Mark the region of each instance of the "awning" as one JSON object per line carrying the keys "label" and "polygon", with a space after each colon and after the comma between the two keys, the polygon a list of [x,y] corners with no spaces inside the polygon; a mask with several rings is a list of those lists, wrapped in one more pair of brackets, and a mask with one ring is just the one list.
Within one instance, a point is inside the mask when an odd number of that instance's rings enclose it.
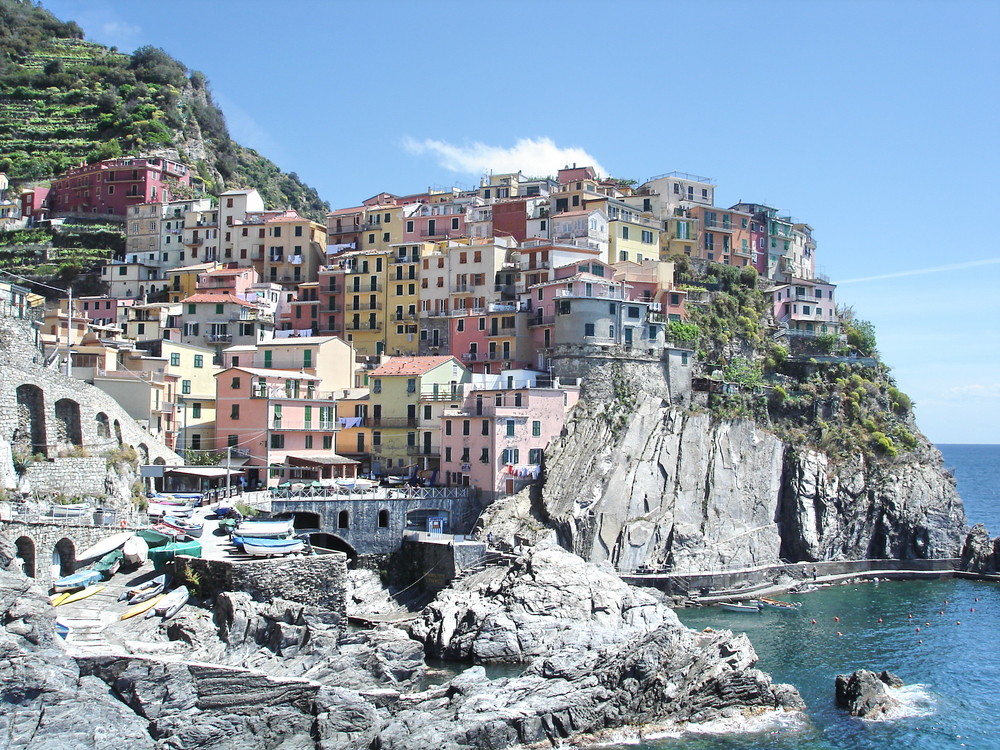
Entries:
{"label": "awning", "polygon": [[285,460],[288,465],[347,465],[358,464],[358,461],[327,451],[301,451],[299,452],[290,452],[286,454]]}
{"label": "awning", "polygon": [[217,478],[224,477],[228,474],[238,474],[243,472],[242,469],[219,467],[214,466],[210,467],[193,467],[185,466],[183,467],[167,467],[164,471],[165,474],[178,474],[203,477],[206,478]]}

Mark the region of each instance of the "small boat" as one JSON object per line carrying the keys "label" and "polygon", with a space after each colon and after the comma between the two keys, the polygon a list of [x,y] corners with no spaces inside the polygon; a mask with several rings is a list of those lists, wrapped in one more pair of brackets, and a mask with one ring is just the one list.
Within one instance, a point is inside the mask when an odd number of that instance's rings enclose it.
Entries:
{"label": "small boat", "polygon": [[136,604],[128,609],[121,615],[120,619],[125,620],[144,613],[155,606],[165,595],[161,593],[149,599]]}
{"label": "small boat", "polygon": [[188,600],[190,595],[187,587],[181,586],[164,595],[151,610],[146,613],[145,620],[157,615],[161,615],[164,619],[168,619],[174,615]]}
{"label": "small boat", "polygon": [[138,530],[135,534],[144,541],[145,541],[149,549],[164,545],[173,540],[173,534],[165,534],[153,528]]}
{"label": "small boat", "polygon": [[103,580],[109,580],[120,569],[124,556],[122,550],[118,549],[114,549],[101,558],[98,562],[93,565],[93,569],[101,573]]}
{"label": "small boat", "polygon": [[201,538],[204,526],[203,523],[198,523],[170,515],[165,515],[162,520],[163,525],[169,526],[183,532],[189,536],[195,538]]}
{"label": "small boat", "polygon": [[719,607],[727,611],[759,614],[761,610],[756,604],[753,604],[749,603],[720,603]]}
{"label": "small boat", "polygon": [[120,532],[112,535],[94,544],[76,555],[76,561],[82,561],[91,559],[102,558],[110,552],[116,550],[124,545],[129,539],[133,537],[133,532]]}
{"label": "small boat", "polygon": [[186,532],[182,531],[178,528],[162,523],[157,523],[150,526],[151,530],[164,536],[167,537],[168,543],[187,540],[188,536]]}
{"label": "small boat", "polygon": [[165,574],[160,575],[138,586],[124,592],[120,595],[118,601],[124,601],[128,598],[129,604],[135,604],[149,599],[161,593],[169,581],[169,576]]}
{"label": "small boat", "polygon": [[53,606],[58,606],[63,600],[69,596],[71,592],[59,592],[50,596],[49,601]]}
{"label": "small boat", "polygon": [[91,506],[89,502],[83,501],[83,502],[63,504],[52,503],[50,511],[50,515],[56,517],[79,517],[92,510]]}
{"label": "small boat", "polygon": [[147,509],[147,515],[152,516],[161,517],[167,515],[186,518],[192,516],[194,511],[193,507],[182,504],[176,504],[153,502],[149,502]]}
{"label": "small boat", "polygon": [[200,543],[194,540],[183,542],[175,542],[159,547],[150,550],[149,557],[153,564],[155,570],[159,571],[164,569],[165,565],[171,560],[178,555],[183,555],[200,558],[202,553],[202,547]]}
{"label": "small boat", "polygon": [[92,586],[68,595],[55,606],[59,606],[87,598],[105,589],[105,586],[101,585]]}
{"label": "small boat", "polygon": [[285,537],[293,532],[294,524],[294,516],[286,519],[275,519],[256,521],[241,521],[233,531],[234,535],[245,537]]}
{"label": "small boat", "polygon": [[368,492],[375,489],[379,486],[378,482],[362,478],[342,478],[334,481],[333,486],[340,492]]}
{"label": "small boat", "polygon": [[141,536],[134,534],[125,543],[122,548],[124,565],[133,566],[139,566],[146,562],[148,555],[149,547],[147,543]]}
{"label": "small boat", "polygon": [[305,547],[304,541],[297,539],[250,538],[234,537],[234,542],[242,545],[244,550],[247,554],[257,556],[284,555],[303,551]]}
{"label": "small boat", "polygon": [[56,580],[53,586],[54,591],[59,592],[73,591],[83,588],[92,584],[99,580],[102,576],[99,571],[89,569],[80,571]]}
{"label": "small boat", "polygon": [[240,522],[235,519],[229,518],[224,518],[218,521],[218,529],[227,534],[232,533]]}
{"label": "small boat", "polygon": [[803,603],[799,602],[789,602],[762,597],[758,600],[759,606],[772,608],[784,611],[796,611],[800,609]]}

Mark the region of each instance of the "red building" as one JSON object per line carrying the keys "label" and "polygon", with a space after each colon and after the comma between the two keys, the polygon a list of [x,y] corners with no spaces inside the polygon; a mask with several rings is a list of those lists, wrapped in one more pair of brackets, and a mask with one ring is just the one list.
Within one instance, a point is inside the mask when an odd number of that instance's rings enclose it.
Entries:
{"label": "red building", "polygon": [[519,243],[525,241],[527,237],[527,211],[526,207],[527,199],[514,200],[493,203],[493,234],[499,236],[513,236]]}
{"label": "red building", "polygon": [[127,157],[83,165],[71,169],[63,176],[53,181],[48,198],[50,216],[98,216],[125,220],[127,208],[135,204],[168,202],[184,197],[174,193],[178,185],[191,186],[191,169],[186,165],[158,157],[140,158]]}

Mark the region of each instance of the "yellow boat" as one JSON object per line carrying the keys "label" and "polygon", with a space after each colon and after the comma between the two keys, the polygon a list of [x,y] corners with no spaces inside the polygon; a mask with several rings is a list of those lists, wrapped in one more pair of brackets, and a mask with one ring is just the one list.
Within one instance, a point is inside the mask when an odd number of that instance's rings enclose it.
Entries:
{"label": "yellow boat", "polygon": [[54,606],[58,606],[69,603],[78,601],[84,599],[97,593],[105,588],[105,586],[102,585],[98,586],[91,586],[74,593],[67,593],[65,597],[54,604]]}
{"label": "yellow boat", "polygon": [[125,620],[134,617],[147,611],[158,603],[165,596],[161,594],[157,596],[133,606],[124,612],[121,616],[120,620]]}
{"label": "yellow boat", "polygon": [[49,597],[50,604],[57,606],[62,603],[65,599],[69,597],[71,592],[59,592]]}

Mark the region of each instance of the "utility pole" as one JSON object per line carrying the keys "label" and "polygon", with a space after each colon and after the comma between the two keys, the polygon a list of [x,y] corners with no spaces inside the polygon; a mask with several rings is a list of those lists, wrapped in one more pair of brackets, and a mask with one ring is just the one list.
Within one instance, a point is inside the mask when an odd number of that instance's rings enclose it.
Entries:
{"label": "utility pole", "polygon": [[231,496],[231,487],[230,483],[231,473],[231,466],[232,446],[227,445],[226,452],[227,456],[226,461],[226,497]]}
{"label": "utility pole", "polygon": [[72,377],[72,336],[73,314],[73,301],[72,282],[67,287],[68,297],[68,314],[67,337],[67,348],[66,373],[67,377]]}

